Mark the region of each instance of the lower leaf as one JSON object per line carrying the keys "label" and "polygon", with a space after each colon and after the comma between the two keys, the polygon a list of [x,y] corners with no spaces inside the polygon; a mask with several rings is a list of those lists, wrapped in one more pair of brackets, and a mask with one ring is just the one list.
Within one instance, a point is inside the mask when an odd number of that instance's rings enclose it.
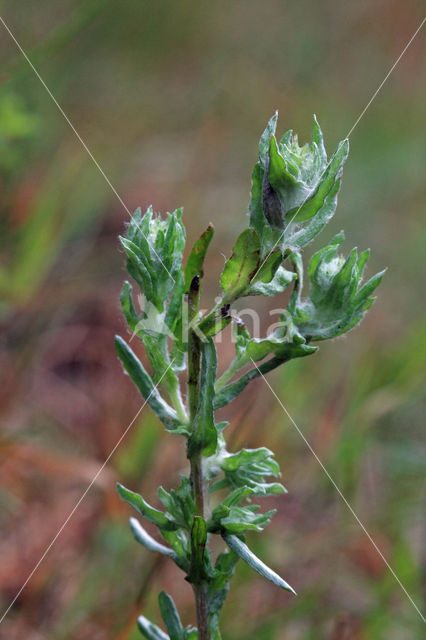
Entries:
{"label": "lower leaf", "polygon": [[262,576],[280,587],[297,595],[294,589],[275,572],[259,559],[249,548],[245,543],[240,540],[237,536],[233,535],[224,534],[223,537],[230,549],[244,561],[254,570]]}
{"label": "lower leaf", "polygon": [[143,636],[149,640],[170,640],[170,637],[165,633],[156,625],[152,623],[144,616],[140,616],[138,619],[138,626]]}
{"label": "lower leaf", "polygon": [[160,592],[159,599],[159,604],[160,610],[164,623],[169,634],[170,640],[185,640],[185,632],[176,607],[174,602],[170,595],[163,591]]}

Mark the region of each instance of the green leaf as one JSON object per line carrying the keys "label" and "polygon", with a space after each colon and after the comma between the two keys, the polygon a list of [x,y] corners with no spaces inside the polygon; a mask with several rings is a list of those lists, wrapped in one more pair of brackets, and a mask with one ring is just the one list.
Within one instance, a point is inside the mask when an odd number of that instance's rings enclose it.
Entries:
{"label": "green leaf", "polygon": [[130,524],[135,540],[138,542],[150,551],[154,551],[170,558],[180,567],[183,568],[181,559],[178,556],[173,550],[154,540],[136,518],[130,518]]}
{"label": "green leaf", "polygon": [[220,613],[229,590],[229,582],[235,572],[235,567],[239,559],[237,555],[228,549],[218,555],[215,565],[213,576],[211,576],[207,586],[207,596],[209,616],[209,625],[212,636],[212,640],[220,640],[221,636],[218,627]]}
{"label": "green leaf", "polygon": [[253,569],[263,577],[274,583],[276,585],[297,595],[294,589],[276,573],[268,567],[251,551],[247,545],[234,535],[224,534],[223,537],[225,541],[233,552],[237,555]]}
{"label": "green leaf", "polygon": [[170,595],[168,595],[164,590],[159,595],[159,604],[161,615],[171,640],[185,640],[185,634],[184,629],[174,602]]}
{"label": "green leaf", "polygon": [[181,208],[168,215],[166,219],[154,215],[151,206],[141,218],[140,209],[133,215],[125,238],[119,238],[128,256],[128,270],[138,283],[147,299],[156,307],[159,312],[163,312],[165,303],[174,289],[178,275],[182,268],[182,259],[185,242],[185,231],[181,218],[182,212]]}
{"label": "green leaf", "polygon": [[[177,389],[179,384],[177,375],[173,369],[172,363],[170,359],[167,347],[167,334],[162,332],[167,332],[167,328],[161,325],[154,316],[144,321],[140,335],[153,370],[152,376],[154,384],[163,387],[170,393]],[[151,321],[156,329],[152,331],[149,327]],[[155,331],[158,327],[159,332]]]}
{"label": "green leaf", "polygon": [[193,278],[198,275],[201,278],[203,274],[203,265],[206,254],[214,233],[214,227],[210,223],[207,228],[196,242],[193,247],[187,261],[185,269],[185,290],[189,291]]}
{"label": "green leaf", "polygon": [[[261,202],[263,213],[270,227],[279,232],[284,229],[284,216],[285,210],[277,192],[271,184],[269,175],[271,166],[270,152],[268,152],[264,166],[264,171],[262,181],[262,191]],[[275,161],[275,170],[277,171],[283,167],[277,167]],[[274,176],[274,166],[272,166],[271,175]],[[271,144],[275,140],[274,136],[271,140]],[[285,162],[284,165],[285,170]]]}
{"label": "green leaf", "polygon": [[188,573],[190,565],[190,551],[187,534],[182,528],[175,531],[171,531],[161,530],[161,535],[172,548],[180,562],[176,560],[176,564],[186,573]]}
{"label": "green leaf", "polygon": [[152,380],[137,357],[132,350],[120,336],[115,336],[115,344],[118,355],[123,364],[125,370],[139,389],[147,403],[158,417],[168,429],[172,430],[180,425],[176,412],[166,403],[154,385]]}
{"label": "green leaf", "polygon": [[261,162],[257,162],[253,170],[252,177],[251,196],[249,204],[250,227],[254,229],[258,235],[260,243],[260,254],[262,258],[266,257],[270,251],[274,249],[281,240],[282,231],[279,229],[274,229],[267,221],[263,209],[264,171]]}
{"label": "green leaf", "polygon": [[259,145],[259,157],[262,167],[266,166],[265,165],[266,158],[269,148],[271,137],[275,135],[276,128],[278,117],[278,112],[277,109],[270,119],[265,129],[260,138]]}
{"label": "green leaf", "polygon": [[353,303],[357,306],[363,304],[379,285],[381,282],[385,273],[386,273],[386,268],[373,276],[360,288],[358,292],[354,297]]}
{"label": "green leaf", "polygon": [[194,516],[194,520],[193,525],[191,532],[192,542],[194,546],[196,558],[201,562],[203,560],[204,548],[206,544],[207,538],[207,532],[206,523],[204,519],[200,516]]}
{"label": "green leaf", "polygon": [[342,231],[334,237],[330,244],[315,253],[311,260],[308,271],[309,281],[309,298],[299,299],[293,312],[295,322],[299,331],[306,339],[319,341],[336,337],[350,330],[359,323],[374,300],[370,296],[382,279],[384,271],[377,274],[364,285],[360,287],[365,265],[368,258],[369,252],[364,252],[358,257],[356,249],[352,250],[346,259],[338,254],[339,245],[343,242],[344,236]]}
{"label": "green leaf", "polygon": [[165,633],[156,625],[152,623],[144,616],[140,616],[138,619],[138,626],[142,634],[149,640],[170,640],[169,636]]}
{"label": "green leaf", "polygon": [[286,240],[287,245],[294,248],[303,248],[315,239],[334,215],[337,205],[338,194],[341,186],[341,179],[338,179],[324,199],[323,205],[319,209],[316,215],[310,221],[307,225],[291,233]]}
{"label": "green leaf", "polygon": [[270,140],[269,153],[270,161],[268,175],[270,184],[276,192],[280,195],[280,199],[283,206],[283,211],[286,212],[289,208],[286,200],[290,199],[291,193],[295,186],[301,186],[301,182],[297,180],[287,168],[285,160],[279,151],[275,137],[273,135]]}
{"label": "green leaf", "polygon": [[312,354],[318,349],[314,346],[302,343],[288,342],[287,341],[273,338],[271,339],[266,338],[264,339],[253,339],[249,341],[246,351],[247,357],[247,361],[259,361],[272,354],[285,362],[295,358],[302,357]]}
{"label": "green leaf", "polygon": [[311,218],[317,214],[323,206],[326,198],[334,188],[336,181],[340,178],[344,164],[348,155],[349,149],[349,140],[344,140],[339,145],[336,151],[333,155],[314,193],[300,207],[288,212],[288,219],[297,222],[304,221]]}
{"label": "green leaf", "polygon": [[132,288],[131,284],[127,281],[125,281],[121,293],[120,298],[122,309],[128,325],[132,332],[134,332],[136,328],[139,321],[139,316],[136,311],[134,305],[132,295]]}
{"label": "green leaf", "polygon": [[323,135],[317,119],[315,115],[313,115],[312,134],[311,139],[313,144],[314,142],[318,150],[321,161],[325,165],[327,161],[327,156],[324,144]]}
{"label": "green leaf", "polygon": [[265,513],[256,513],[260,507],[257,505],[252,505],[240,507],[236,506],[228,507],[220,505],[212,511],[212,524],[209,529],[216,532],[219,530],[225,531],[230,534],[242,534],[248,531],[262,531],[269,523],[276,510],[271,510]]}
{"label": "green leaf", "polygon": [[251,286],[259,282],[265,284],[270,283],[273,279],[283,260],[282,254],[280,250],[275,250],[268,255],[266,259],[262,261],[255,275],[251,281]]}
{"label": "green leaf", "polygon": [[239,559],[239,558],[234,552],[227,548],[218,555],[215,565],[215,569],[221,578],[223,584],[225,580],[229,580],[233,576],[235,567]]}
{"label": "green leaf", "polygon": [[177,532],[173,531],[166,531],[162,530],[161,533],[164,538],[170,538],[173,543],[173,549],[167,547],[153,539],[136,518],[130,518],[130,524],[135,540],[141,544],[150,551],[154,551],[170,558],[181,569],[187,573],[189,569],[189,565],[186,551],[176,539]]}
{"label": "green leaf", "polygon": [[[300,214],[299,209],[303,208],[304,204],[320,186],[325,177],[326,158],[320,129],[318,124],[314,119],[313,136],[311,143],[300,147],[297,140],[297,136],[288,132],[277,145],[275,136],[271,136],[269,150],[269,166],[265,165],[268,171],[268,183],[273,191],[279,198],[281,213],[281,220],[278,225],[276,221],[270,219],[270,223],[283,229],[293,217]],[[263,208],[265,215],[269,221],[270,217],[265,209],[265,202],[263,202]],[[265,175],[262,182],[265,186],[266,177]]]}
{"label": "green leaf", "polygon": [[207,539],[207,529],[205,520],[200,516],[194,516],[193,525],[191,531],[191,565],[189,577],[194,584],[199,584],[207,580],[208,576],[208,567],[206,561],[207,560],[205,550]]}
{"label": "green leaf", "polygon": [[257,162],[254,167],[251,180],[251,187],[249,207],[250,225],[257,233],[260,239],[261,249],[261,256],[264,257],[272,246],[272,228],[267,224],[262,205],[262,197],[264,170],[260,162]]}
{"label": "green leaf", "polygon": [[[177,342],[177,346],[182,350],[182,309],[185,290],[185,284],[183,270],[179,270],[176,276],[175,285],[169,300],[164,320],[165,325],[174,336]],[[175,364],[172,368],[176,369]]]}
{"label": "green leaf", "polygon": [[214,386],[216,378],[217,360],[216,349],[213,341],[210,337],[206,342],[201,342],[201,370],[199,402],[193,425],[193,431],[188,442],[189,452],[196,450],[202,450],[203,456],[210,456],[215,452],[217,443],[217,432],[215,427],[213,406],[214,396]]}
{"label": "green leaf", "polygon": [[318,251],[312,256],[308,269],[308,275],[312,286],[318,285],[321,290],[321,282],[324,278],[321,276],[321,272],[319,270],[324,260],[328,263],[336,258],[338,248],[343,242],[345,238],[344,232],[341,231],[333,237],[329,244]]}
{"label": "green leaf", "polygon": [[144,259],[144,255],[133,242],[125,238],[119,237],[121,243],[127,255],[127,269],[131,276],[133,277],[148,300],[150,300],[156,307],[161,309],[161,302],[156,294],[156,291],[153,280],[153,274],[151,271],[149,262]]}
{"label": "green leaf", "polygon": [[276,251],[271,253],[261,265],[254,277],[252,279],[246,295],[259,295],[272,296],[283,292],[292,281],[296,278],[296,274],[288,270],[281,266],[282,258],[281,251]]}
{"label": "green leaf", "polygon": [[253,276],[256,272],[260,259],[260,245],[258,235],[254,229],[247,229],[241,233],[234,246],[232,256],[226,263],[223,271],[221,275],[221,285],[224,292],[223,303],[230,303],[243,294],[248,287]]}
{"label": "green leaf", "polygon": [[[300,147],[296,136],[290,130],[283,136],[278,144],[275,137],[276,118],[269,124],[262,137],[260,160],[255,166],[252,176],[251,200],[249,204],[250,226],[258,232],[262,258],[275,247],[301,248],[313,240],[333,215],[336,207],[342,169],[348,152],[348,141],[342,142],[328,164],[322,132],[314,115],[313,122],[311,143]],[[309,222],[302,228],[289,223]]]}
{"label": "green leaf", "polygon": [[[265,481],[265,477],[271,476],[278,477],[280,474],[279,465],[273,457],[273,453],[265,447],[255,449],[244,449],[234,454],[223,455],[220,464],[221,468],[225,475],[225,480],[230,488],[239,487],[248,490],[250,494],[263,496],[273,494],[286,493],[285,488],[278,482],[269,483]],[[234,499],[238,500],[242,498],[235,494]],[[226,500],[225,504],[230,504]],[[214,490],[214,484],[211,489]]]}
{"label": "green leaf", "polygon": [[118,482],[117,485],[117,491],[123,501],[127,503],[136,509],[138,513],[157,526],[161,530],[167,530],[171,531],[176,530],[177,526],[166,514],[152,507],[138,494],[126,488]]}
{"label": "green leaf", "polygon": [[320,208],[315,216],[311,218],[308,224],[300,228],[291,229],[291,232],[287,236],[285,244],[294,249],[301,249],[307,245],[315,239],[334,215],[337,205],[338,195],[341,184],[341,179],[337,179],[330,191],[325,198],[323,204]]}
{"label": "green leaf", "polygon": [[192,528],[194,515],[196,510],[189,478],[182,476],[180,485],[177,490],[172,489],[169,494],[162,486],[158,490],[158,495],[161,501],[174,521],[181,527],[188,530]]}
{"label": "green leaf", "polygon": [[[242,484],[236,488],[217,506],[213,510],[211,518],[208,523],[208,530],[214,533],[223,532],[225,531],[233,534],[241,534],[249,530],[260,531],[269,524],[271,518],[274,514],[276,510],[272,510],[265,513],[257,513],[261,506],[253,504],[238,506],[238,503],[245,499],[249,500],[251,495],[267,495],[268,492],[258,491],[256,486],[256,482],[252,481],[248,487]],[[227,484],[220,481],[212,486],[210,490],[215,490],[215,488],[224,488]],[[227,486],[233,486],[229,482]]]}

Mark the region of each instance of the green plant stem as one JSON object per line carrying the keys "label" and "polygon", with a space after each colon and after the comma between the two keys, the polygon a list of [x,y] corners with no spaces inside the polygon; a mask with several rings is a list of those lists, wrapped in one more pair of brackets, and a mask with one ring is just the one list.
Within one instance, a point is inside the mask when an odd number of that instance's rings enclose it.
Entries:
{"label": "green plant stem", "polygon": [[215,385],[215,390],[216,392],[222,389],[239,371],[246,363],[241,361],[237,358],[232,361],[229,367],[222,375],[217,381]]}
{"label": "green plant stem", "polygon": [[[188,391],[190,424],[193,425],[198,406],[200,387],[200,361],[201,357],[200,340],[195,331],[190,331],[188,338]],[[207,601],[206,586],[199,578],[203,571],[203,566],[197,567],[193,566],[198,560],[193,548],[191,563],[193,569],[191,579],[194,592],[198,632],[198,640],[210,640],[209,621]],[[205,509],[206,491],[203,473],[202,453],[200,449],[188,447],[188,455],[190,463],[190,480],[194,499],[196,506],[196,514],[205,519]],[[194,279],[188,295],[188,316],[191,321],[198,312],[199,294],[199,280]]]}
{"label": "green plant stem", "polygon": [[[193,424],[198,403],[200,375],[200,352],[199,339],[192,331],[189,340],[188,367],[188,388],[191,424]],[[202,455],[201,451],[197,450],[189,455],[190,465],[190,478],[197,514],[203,518],[205,517],[205,491],[203,473]],[[198,633],[199,640],[210,640],[210,634],[208,624],[208,610],[205,584],[196,579],[192,581],[195,598]],[[200,571],[195,571],[195,574],[199,574],[202,569],[200,566]]]}

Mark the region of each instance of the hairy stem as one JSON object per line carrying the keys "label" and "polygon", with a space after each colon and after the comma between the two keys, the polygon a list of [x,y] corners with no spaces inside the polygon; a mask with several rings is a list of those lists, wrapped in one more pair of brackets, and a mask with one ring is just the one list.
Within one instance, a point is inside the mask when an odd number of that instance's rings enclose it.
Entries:
{"label": "hairy stem", "polygon": [[239,359],[235,358],[229,367],[221,376],[217,381],[215,385],[215,390],[216,392],[222,389],[246,363],[239,360]]}
{"label": "hairy stem", "polygon": [[[189,342],[189,349],[190,349],[188,361],[189,365],[188,387],[190,410],[190,419],[192,424],[195,417],[199,392],[200,368],[200,356],[199,339],[195,334],[191,334]],[[203,473],[202,456],[201,451],[196,451],[190,454],[190,478],[197,514],[203,518],[205,517],[205,490]],[[208,626],[208,613],[206,591],[205,584],[197,578],[193,577],[192,582],[195,598],[198,633],[199,640],[210,640],[210,634]],[[203,567],[198,567],[194,572],[197,577],[201,574]]]}
{"label": "hairy stem", "polygon": [[[188,389],[190,424],[193,425],[198,406],[200,387],[200,359],[201,355],[200,340],[194,331],[191,331],[188,337]],[[206,586],[200,577],[203,572],[203,566],[194,566],[199,561],[193,548],[191,561],[192,571],[191,580],[194,592],[199,640],[210,640],[209,621],[207,601]],[[197,515],[205,519],[205,486],[203,474],[202,453],[197,447],[188,454],[190,465],[190,479]],[[191,321],[198,312],[199,294],[199,278],[195,277],[188,294],[188,316]]]}

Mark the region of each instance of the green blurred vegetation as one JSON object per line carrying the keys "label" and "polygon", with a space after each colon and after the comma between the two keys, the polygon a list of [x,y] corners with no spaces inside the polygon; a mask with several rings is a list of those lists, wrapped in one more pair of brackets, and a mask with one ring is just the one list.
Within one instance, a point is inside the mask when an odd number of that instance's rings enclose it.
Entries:
{"label": "green blurred vegetation", "polygon": [[[130,210],[152,203],[157,211],[183,206],[190,244],[212,219],[217,230],[207,267],[205,307],[217,293],[207,283],[216,281],[235,234],[243,228],[258,137],[275,108],[280,108],[280,125],[308,138],[312,111],[317,114],[330,150],[348,131],[422,19],[421,2],[281,2],[152,2],[2,1],[0,13]],[[117,237],[129,217],[1,24],[0,161],[1,201],[0,322],[2,328],[0,414],[3,427],[0,443],[1,605],[7,607],[141,404],[114,355],[113,334],[124,327],[117,304],[124,273]],[[345,339],[323,345],[315,358],[291,363],[270,382],[417,604],[421,604],[424,467],[422,371],[426,346],[420,272],[424,250],[422,170],[425,90],[421,78],[424,35],[420,34],[354,131],[336,217],[320,237],[323,244],[344,227],[348,246],[373,249],[369,273],[389,267],[377,300],[365,322]],[[292,599],[241,566],[224,613],[225,640],[371,640],[411,640],[423,637],[422,621],[265,385],[258,381],[254,391],[232,405],[234,446],[267,446],[276,451],[289,494],[267,502],[279,510],[263,539],[250,536],[254,550],[293,584],[300,595]],[[135,618],[142,611],[158,621],[156,594],[165,583],[189,622],[193,619],[191,591],[178,572],[135,546],[126,520],[130,514],[114,494],[117,477],[149,497],[158,485],[173,486],[186,459],[147,410],[135,424],[0,627],[0,638],[17,639],[136,640]],[[224,342],[221,355],[229,361],[232,347]],[[269,309],[262,307],[266,327]]]}

